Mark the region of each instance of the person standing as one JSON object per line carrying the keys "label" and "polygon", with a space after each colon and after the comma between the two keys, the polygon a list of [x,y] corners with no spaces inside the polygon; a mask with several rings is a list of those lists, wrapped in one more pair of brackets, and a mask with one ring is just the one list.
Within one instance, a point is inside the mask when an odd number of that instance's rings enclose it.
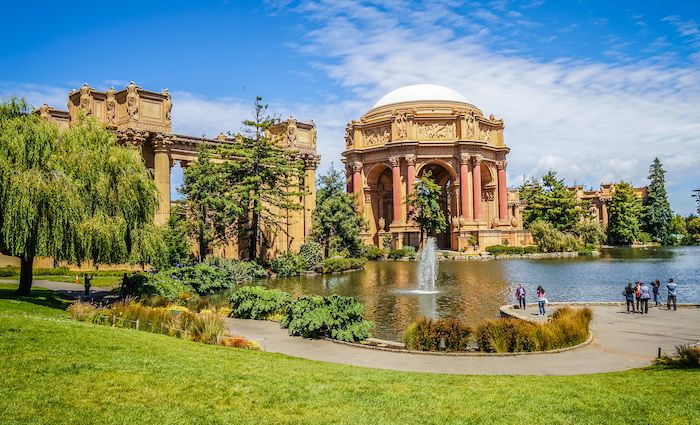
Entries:
{"label": "person standing", "polygon": [[85,276],[84,274],[84,280],[85,296],[89,296],[90,295],[90,291],[92,276],[86,274]]}
{"label": "person standing", "polygon": [[543,286],[538,286],[537,291],[536,290],[537,295],[539,310],[539,315],[542,316],[546,315],[545,306],[545,305],[547,301],[545,297],[545,290],[541,287]]}
{"label": "person standing", "polygon": [[518,301],[518,304],[519,308],[525,310],[526,306],[525,295],[526,294],[524,286],[520,283],[515,294]]}
{"label": "person standing", "polygon": [[636,308],[637,312],[641,312],[640,307],[640,289],[641,285],[639,281],[638,280],[635,284],[635,292]]}
{"label": "person standing", "polygon": [[647,284],[642,282],[640,288],[640,292],[641,308],[640,312],[644,314],[648,314],[648,302],[651,296],[649,286],[648,288]]}
{"label": "person standing", "polygon": [[634,313],[635,311],[634,296],[634,289],[631,282],[624,288],[623,293],[624,297],[625,295],[627,311],[628,315],[630,312],[630,306],[632,310],[631,312]]}
{"label": "person standing", "polygon": [[672,302],[674,312],[677,308],[677,284],[672,280],[674,279],[670,278],[667,285],[668,294],[667,301],[667,309],[671,310],[670,309]]}
{"label": "person standing", "polygon": [[652,283],[652,290],[654,298],[655,303],[655,307],[659,308],[658,307],[662,304],[659,302],[660,298],[660,282],[661,281],[657,280],[656,281]]}

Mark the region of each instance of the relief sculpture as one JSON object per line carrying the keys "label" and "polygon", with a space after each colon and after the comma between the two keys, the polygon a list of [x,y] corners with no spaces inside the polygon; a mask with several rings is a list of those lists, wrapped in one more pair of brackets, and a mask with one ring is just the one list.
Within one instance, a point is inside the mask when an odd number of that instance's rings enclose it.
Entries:
{"label": "relief sculpture", "polygon": [[364,132],[365,145],[369,146],[374,145],[382,144],[386,143],[390,141],[390,128],[387,126],[381,126],[383,127],[378,127],[367,129]]}
{"label": "relief sculpture", "polygon": [[454,122],[428,122],[426,123],[420,123],[418,127],[418,139],[453,139],[456,137],[455,124]]}

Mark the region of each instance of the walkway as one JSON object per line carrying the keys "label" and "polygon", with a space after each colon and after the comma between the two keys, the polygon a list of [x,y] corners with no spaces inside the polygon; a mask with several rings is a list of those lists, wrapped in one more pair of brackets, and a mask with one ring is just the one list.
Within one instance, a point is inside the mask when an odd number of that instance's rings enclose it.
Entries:
{"label": "walkway", "polygon": [[[38,287],[55,291],[73,299],[82,298],[84,294],[84,286],[73,283],[61,282],[57,282],[46,280],[37,279],[33,280],[32,287]],[[104,287],[92,286],[90,291],[92,298],[99,299],[109,294],[113,287]],[[5,283],[18,285],[18,281],[9,279],[0,279],[0,283]]]}
{"label": "walkway", "polygon": [[[288,336],[287,331],[274,322],[237,319],[227,319],[230,331],[257,340],[264,338],[263,344],[266,351],[314,360],[380,369],[457,374],[542,375],[565,375],[598,373],[625,370],[649,365],[657,355],[658,346],[667,352],[673,351],[675,345],[700,341],[700,307],[684,307],[674,311],[651,308],[648,315],[626,314],[622,305],[593,305],[594,314],[591,329],[595,337],[591,344],[574,350],[559,353],[510,356],[443,356],[382,351],[349,346],[325,340],[312,340]],[[536,307],[529,306],[525,312],[529,318]]]}

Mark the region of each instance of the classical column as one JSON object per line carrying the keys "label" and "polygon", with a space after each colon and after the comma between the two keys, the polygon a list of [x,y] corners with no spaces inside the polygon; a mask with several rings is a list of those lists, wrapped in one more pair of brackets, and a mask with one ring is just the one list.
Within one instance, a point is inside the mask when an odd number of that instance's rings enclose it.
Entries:
{"label": "classical column", "polygon": [[171,162],[169,149],[171,142],[167,136],[163,134],[157,134],[153,140],[152,144],[154,153],[154,179],[158,192],[158,201],[159,203],[154,222],[157,225],[162,225],[167,223],[170,212],[170,168]]}
{"label": "classical column", "polygon": [[304,157],[304,180],[305,192],[303,200],[304,202],[304,240],[311,234],[313,222],[313,217],[312,215],[316,205],[316,196],[315,173],[320,161],[320,155],[309,154]]}
{"label": "classical column", "polygon": [[473,155],[472,158],[472,175],[473,183],[472,188],[473,210],[473,219],[478,221],[481,217],[481,205],[482,201],[481,186],[481,175],[480,164],[483,159],[482,155]]}
{"label": "classical column", "polygon": [[351,166],[347,166],[345,171],[346,179],[346,192],[348,193],[352,193],[353,188],[352,179],[353,178],[352,173],[352,168]]}
{"label": "classical column", "polygon": [[507,161],[502,160],[500,161],[496,161],[497,173],[498,194],[499,208],[499,219],[502,221],[508,221],[508,210],[506,178],[506,173]]}
{"label": "classical column", "polygon": [[469,205],[469,198],[468,175],[469,169],[470,155],[465,153],[460,155],[460,174],[459,181],[460,193],[460,197],[461,217],[465,220],[469,219],[468,215]]}
{"label": "classical column", "polygon": [[357,201],[360,211],[361,211],[363,207],[364,197],[362,191],[363,186],[362,177],[362,171],[363,165],[360,161],[355,161],[352,166],[353,175],[352,180],[352,192],[358,195]]}
{"label": "classical column", "polygon": [[392,168],[392,190],[393,212],[393,223],[402,223],[402,204],[400,174],[400,157],[396,156],[388,157]]}
{"label": "classical column", "polygon": [[[415,183],[415,170],[416,156],[413,154],[409,154],[404,156],[407,163],[407,191],[406,189],[407,196],[413,192]],[[412,211],[412,207],[410,207],[408,211],[408,215],[410,216]]]}

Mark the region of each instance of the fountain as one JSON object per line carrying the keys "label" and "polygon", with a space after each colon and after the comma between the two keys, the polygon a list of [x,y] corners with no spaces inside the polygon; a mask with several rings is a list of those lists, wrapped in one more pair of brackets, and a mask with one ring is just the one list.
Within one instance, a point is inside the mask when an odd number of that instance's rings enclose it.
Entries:
{"label": "fountain", "polygon": [[438,261],[436,253],[437,248],[436,239],[433,237],[429,237],[426,242],[420,255],[418,274],[418,287],[416,292],[427,294],[437,293],[436,289],[436,285],[438,266]]}

